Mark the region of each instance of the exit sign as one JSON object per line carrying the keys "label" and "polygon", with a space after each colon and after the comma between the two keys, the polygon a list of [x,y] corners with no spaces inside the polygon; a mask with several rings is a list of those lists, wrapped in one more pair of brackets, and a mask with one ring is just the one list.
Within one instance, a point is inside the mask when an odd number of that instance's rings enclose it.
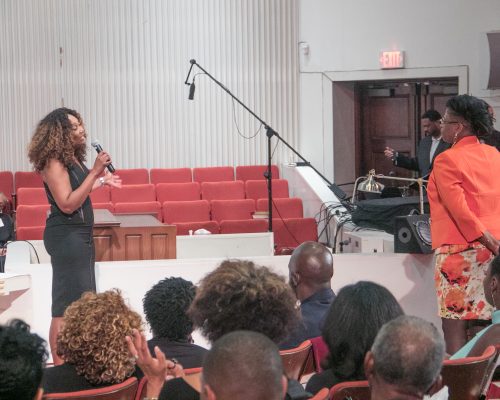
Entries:
{"label": "exit sign", "polygon": [[391,69],[404,68],[404,51],[381,51],[379,55],[379,63],[381,69]]}

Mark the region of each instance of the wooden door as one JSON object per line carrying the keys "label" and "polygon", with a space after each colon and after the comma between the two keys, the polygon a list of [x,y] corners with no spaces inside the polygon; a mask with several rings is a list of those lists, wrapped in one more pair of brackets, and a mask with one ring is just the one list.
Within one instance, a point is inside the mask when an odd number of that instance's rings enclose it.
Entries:
{"label": "wooden door", "polygon": [[[386,146],[396,149],[399,153],[407,155],[414,155],[415,147],[416,121],[416,100],[415,85],[391,83],[361,85],[361,108],[360,112],[361,124],[361,160],[360,171],[363,175],[373,168],[378,173],[386,175],[396,170],[391,161],[384,156],[384,150]],[[396,174],[400,176],[411,176],[410,171],[402,170]]]}
{"label": "wooden door", "polygon": [[427,109],[434,109],[444,114],[446,101],[458,93],[458,81],[456,77],[447,79],[430,79],[415,81],[399,81],[393,82],[387,81],[359,83],[360,103],[360,125],[358,153],[359,157],[359,174],[364,175],[371,169],[375,169],[377,174],[392,175],[402,177],[417,177],[418,173],[394,166],[384,155],[384,150],[386,146],[394,149],[400,153],[411,157],[415,156],[418,143],[424,135],[421,129],[421,116]]}
{"label": "wooden door", "polygon": [[458,81],[455,77],[451,79],[432,80],[421,83],[420,96],[420,101],[422,113],[426,110],[433,109],[444,115],[447,99],[458,94]]}

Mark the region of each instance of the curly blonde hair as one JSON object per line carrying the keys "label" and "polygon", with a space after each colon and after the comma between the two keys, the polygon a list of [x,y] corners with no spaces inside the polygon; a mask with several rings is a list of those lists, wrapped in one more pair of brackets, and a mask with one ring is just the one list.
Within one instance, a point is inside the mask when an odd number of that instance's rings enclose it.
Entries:
{"label": "curly blonde hair", "polygon": [[227,333],[239,330],[248,330],[262,333],[276,343],[287,337],[299,321],[300,315],[295,306],[297,300],[290,286],[286,283],[284,278],[276,274],[266,267],[255,265],[252,261],[236,260],[224,260],[218,268],[211,272],[202,279],[196,292],[195,298],[189,309],[188,314],[196,326],[200,328],[205,337],[214,342]]}
{"label": "curly blonde hair", "polygon": [[82,119],[80,115],[77,111],[66,108],[58,108],[47,115],[40,121],[32,137],[28,150],[28,156],[36,172],[42,172],[50,159],[55,159],[59,161],[67,168],[74,164],[74,156],[82,164],[86,159],[86,147],[82,146],[75,148],[71,140],[71,134],[73,127],[67,115],[72,115],[83,125]]}
{"label": "curly blonde hair", "polygon": [[66,309],[63,319],[63,326],[57,338],[57,353],[66,363],[74,365],[78,374],[84,376],[91,384],[121,383],[135,371],[135,360],[130,357],[125,339],[125,335],[131,335],[133,329],[141,329],[142,322],[140,315],[130,309],[125,303],[121,293],[117,288],[101,293],[85,292],[80,299],[74,302]]}

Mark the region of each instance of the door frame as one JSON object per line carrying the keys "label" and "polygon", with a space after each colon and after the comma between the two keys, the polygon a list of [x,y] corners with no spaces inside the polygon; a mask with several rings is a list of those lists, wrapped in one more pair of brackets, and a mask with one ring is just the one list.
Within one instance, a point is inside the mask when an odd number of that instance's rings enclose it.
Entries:
{"label": "door frame", "polygon": [[[330,171],[334,182],[341,184],[354,181],[358,176],[356,159],[344,160],[340,163],[335,163],[335,142],[343,142],[342,146],[346,145],[345,140],[346,136],[352,138],[352,146],[351,153],[355,151],[357,138],[356,115],[356,106],[352,106],[353,114],[347,117],[352,120],[352,124],[343,125],[341,133],[336,124],[338,118],[344,121],[346,117],[345,113],[339,118],[334,107],[334,84],[361,81],[420,79],[458,78],[458,94],[468,94],[469,82],[468,65],[461,66],[399,69],[391,70],[332,71],[323,72],[323,106],[325,110],[330,109],[331,113],[323,112],[323,132],[324,148],[326,152],[330,149],[333,157],[325,157],[325,169]],[[352,97],[353,104],[357,101],[357,94]],[[339,164],[343,166],[339,171]]]}

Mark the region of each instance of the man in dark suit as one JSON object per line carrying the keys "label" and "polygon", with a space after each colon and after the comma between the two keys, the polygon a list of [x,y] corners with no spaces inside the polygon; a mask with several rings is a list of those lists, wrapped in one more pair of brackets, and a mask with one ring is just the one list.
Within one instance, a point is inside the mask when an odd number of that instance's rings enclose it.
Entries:
{"label": "man in dark suit", "polygon": [[416,157],[411,158],[400,154],[390,147],[386,147],[384,153],[387,158],[391,159],[396,166],[419,172],[419,177],[427,178],[431,173],[434,158],[439,154],[452,146],[441,139],[440,123],[441,117],[440,113],[434,110],[427,110],[422,116],[422,129],[426,136],[419,143]]}
{"label": "man in dark suit", "polygon": [[293,332],[291,332],[286,340],[280,344],[280,349],[289,349],[297,346],[305,340],[316,337],[321,336],[321,330],[326,313],[335,297],[335,295],[331,287],[331,281],[333,274],[333,257],[330,251],[322,244],[315,242],[304,242],[294,250],[289,262],[289,283],[296,295],[300,305],[302,320]]}

